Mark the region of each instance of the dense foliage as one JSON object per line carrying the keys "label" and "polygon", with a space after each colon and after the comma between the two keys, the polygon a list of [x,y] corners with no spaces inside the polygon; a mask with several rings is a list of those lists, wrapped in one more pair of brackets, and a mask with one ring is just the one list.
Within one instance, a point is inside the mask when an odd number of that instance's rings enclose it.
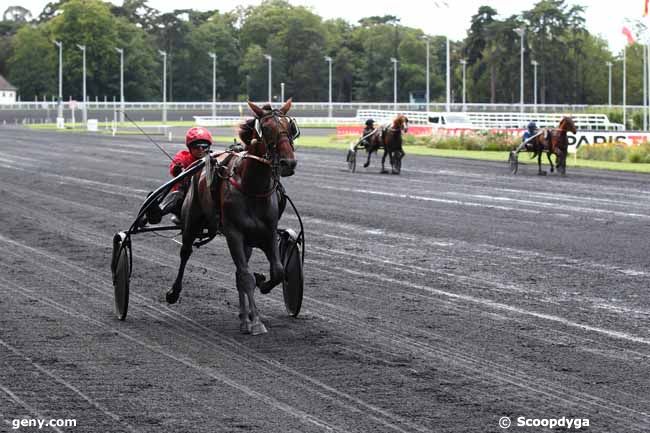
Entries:
{"label": "dense foliage", "polygon": [[[266,99],[268,66],[265,54],[271,55],[275,98],[280,90],[280,82],[285,82],[285,94],[299,101],[324,101],[328,99],[326,55],[333,57],[333,100],[338,101],[393,101],[393,67],[390,57],[398,58],[399,101],[408,101],[410,92],[422,94],[426,86],[425,75],[426,42],[422,30],[402,26],[395,16],[371,16],[352,24],[340,19],[324,20],[308,8],[292,5],[284,0],[268,0],[259,5],[227,12],[214,10],[205,13],[183,8],[164,14],[148,6],[146,0],[124,0],[122,7],[98,0],[62,0],[48,4],[39,16],[33,19],[26,9],[16,5],[7,9],[0,24],[0,73],[18,88],[23,101],[57,93],[58,59],[54,39],[64,43],[64,94],[79,99],[81,92],[81,52],[75,44],[87,45],[88,95],[111,98],[119,93],[119,56],[114,48],[125,48],[126,100],[161,100],[162,50],[168,53],[168,101],[203,101],[212,99],[212,61],[207,52],[217,54],[217,91],[219,100]],[[607,102],[608,61],[613,62],[613,83],[622,82],[621,59],[610,53],[604,40],[589,33],[584,26],[583,7],[566,5],[565,0],[540,0],[531,10],[499,20],[498,11],[489,6],[481,6],[473,17],[466,39],[452,42],[452,94],[455,101],[461,100],[461,59],[467,59],[467,102],[519,102],[520,39],[514,29],[525,28],[526,102],[532,102],[533,59],[538,61],[538,103],[602,104]],[[445,99],[445,38],[430,34],[431,79],[430,83],[432,102]],[[634,44],[627,51],[628,104],[642,104],[642,46]],[[613,103],[621,101],[622,86],[614,85]]]}

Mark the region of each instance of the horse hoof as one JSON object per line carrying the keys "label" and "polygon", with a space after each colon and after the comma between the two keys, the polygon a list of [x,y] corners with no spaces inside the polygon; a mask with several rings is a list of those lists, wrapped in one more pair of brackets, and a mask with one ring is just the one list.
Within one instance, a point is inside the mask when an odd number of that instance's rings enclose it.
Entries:
{"label": "horse hoof", "polygon": [[542,176],[546,176],[548,174],[544,171],[540,171],[539,173],[538,171],[538,175]]}
{"label": "horse hoof", "polygon": [[388,174],[389,172],[388,170],[382,169],[380,172],[380,174]]}
{"label": "horse hoof", "polygon": [[266,278],[264,274],[256,273],[254,273],[255,281],[256,286],[259,287],[266,281]]}
{"label": "horse hoof", "polygon": [[268,332],[264,324],[260,321],[259,322],[251,325],[250,330],[251,335],[260,335],[264,334]]}
{"label": "horse hoof", "polygon": [[240,333],[245,334],[250,334],[251,332],[251,326],[250,322],[241,322],[240,325]]}
{"label": "horse hoof", "polygon": [[273,286],[271,286],[267,287],[263,285],[258,287],[260,287],[260,293],[262,294],[266,294],[270,293],[273,288]]}
{"label": "horse hoof", "polygon": [[172,289],[170,289],[170,290],[166,292],[165,298],[168,304],[175,304],[178,300],[180,296],[180,292],[177,292]]}
{"label": "horse hoof", "polygon": [[363,167],[366,168],[370,165],[368,163],[364,163]]}

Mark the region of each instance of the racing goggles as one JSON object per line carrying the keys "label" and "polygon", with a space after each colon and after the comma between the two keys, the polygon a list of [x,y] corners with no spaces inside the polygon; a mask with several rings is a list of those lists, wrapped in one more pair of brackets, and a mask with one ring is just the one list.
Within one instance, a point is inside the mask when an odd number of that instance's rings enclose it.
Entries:
{"label": "racing goggles", "polygon": [[206,151],[210,148],[210,144],[206,142],[200,141],[192,143],[188,146],[191,148],[198,148],[202,150]]}

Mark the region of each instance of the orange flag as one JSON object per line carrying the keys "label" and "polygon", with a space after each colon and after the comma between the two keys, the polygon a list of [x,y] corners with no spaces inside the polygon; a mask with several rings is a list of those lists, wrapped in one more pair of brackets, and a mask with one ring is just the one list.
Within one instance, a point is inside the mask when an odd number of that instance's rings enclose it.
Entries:
{"label": "orange flag", "polygon": [[623,25],[622,32],[626,37],[629,45],[636,43],[635,42],[635,39],[632,33],[628,27],[624,26]]}

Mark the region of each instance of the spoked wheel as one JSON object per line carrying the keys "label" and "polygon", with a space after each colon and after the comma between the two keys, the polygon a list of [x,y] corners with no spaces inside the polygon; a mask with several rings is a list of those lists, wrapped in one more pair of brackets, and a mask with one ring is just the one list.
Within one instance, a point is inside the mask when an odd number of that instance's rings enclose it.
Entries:
{"label": "spoked wheel", "polygon": [[280,254],[284,267],[285,277],[282,284],[285,307],[288,314],[293,317],[297,317],[300,311],[303,297],[304,276],[303,275],[302,246],[295,233],[291,230],[280,230]]}
{"label": "spoked wheel", "polygon": [[509,165],[511,174],[516,174],[518,170],[518,155],[515,151],[511,151],[509,155]]}
{"label": "spoked wheel", "polygon": [[353,173],[356,171],[356,162],[357,150],[351,150],[351,148],[348,152],[347,158],[348,166],[349,171]]}
{"label": "spoked wheel", "polygon": [[114,292],[114,298],[115,312],[119,320],[125,320],[128,311],[129,291],[129,287],[131,272],[131,258],[130,241],[124,232],[116,233],[113,239],[113,250],[111,267],[113,280]]}

